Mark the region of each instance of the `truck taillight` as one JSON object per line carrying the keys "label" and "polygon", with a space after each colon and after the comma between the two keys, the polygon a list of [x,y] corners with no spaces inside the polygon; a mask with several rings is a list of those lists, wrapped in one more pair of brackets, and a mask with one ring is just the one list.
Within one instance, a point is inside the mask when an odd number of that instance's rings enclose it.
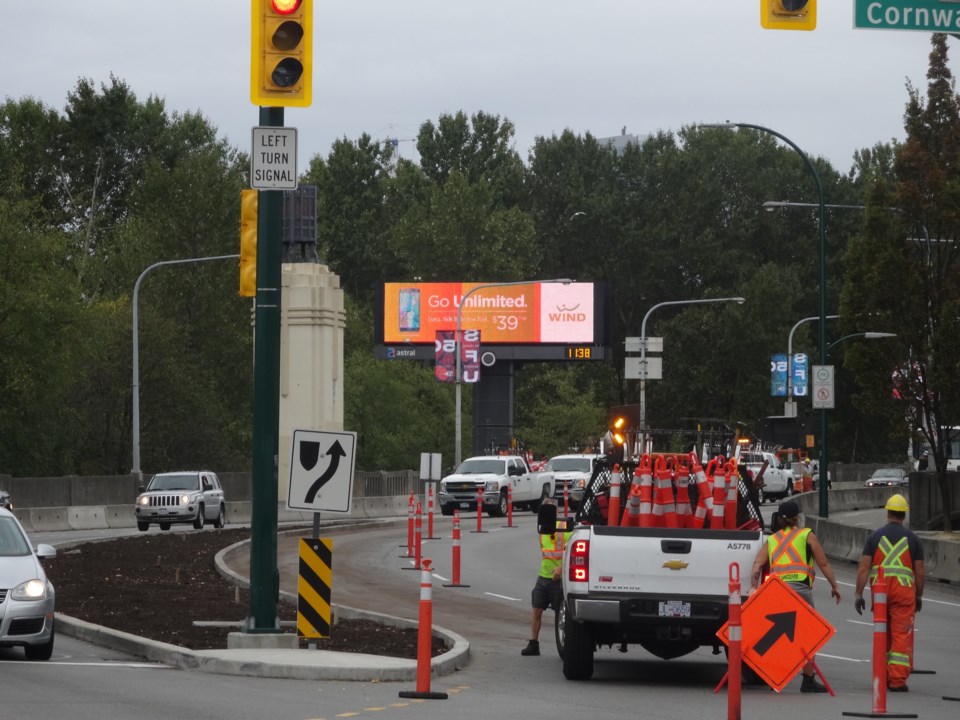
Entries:
{"label": "truck taillight", "polygon": [[569,580],[572,582],[587,582],[589,573],[589,540],[575,540],[570,549],[569,572]]}

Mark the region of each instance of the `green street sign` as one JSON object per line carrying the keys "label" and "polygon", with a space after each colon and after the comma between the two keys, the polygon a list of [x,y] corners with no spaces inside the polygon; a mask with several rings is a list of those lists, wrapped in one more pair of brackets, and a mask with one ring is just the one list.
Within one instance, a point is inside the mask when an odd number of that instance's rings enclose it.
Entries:
{"label": "green street sign", "polygon": [[854,28],[863,29],[908,30],[931,32],[960,32],[960,5],[957,0],[855,0],[854,13]]}

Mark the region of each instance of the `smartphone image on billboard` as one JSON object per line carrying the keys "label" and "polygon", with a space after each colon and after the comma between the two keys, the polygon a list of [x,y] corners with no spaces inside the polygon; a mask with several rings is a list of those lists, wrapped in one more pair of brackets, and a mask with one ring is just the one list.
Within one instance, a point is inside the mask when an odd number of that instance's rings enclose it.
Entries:
{"label": "smartphone image on billboard", "polygon": [[420,330],[420,290],[417,288],[405,288],[400,290],[399,301],[399,330],[402,332],[415,332]]}

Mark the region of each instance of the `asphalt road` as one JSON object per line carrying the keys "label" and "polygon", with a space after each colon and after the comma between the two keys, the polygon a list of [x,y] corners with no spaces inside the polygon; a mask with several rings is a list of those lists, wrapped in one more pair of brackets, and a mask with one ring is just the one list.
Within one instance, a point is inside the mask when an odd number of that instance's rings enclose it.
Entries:
{"label": "asphalt road", "polygon": [[[533,515],[526,513],[515,515],[516,528],[503,528],[504,521],[484,518],[485,534],[471,533],[476,525],[464,520],[461,579],[470,588],[442,588],[451,577],[450,518],[435,518],[436,540],[426,540],[424,554],[435,561],[434,622],[462,634],[471,642],[471,662],[463,672],[432,679],[432,690],[448,693],[448,699],[415,701],[399,698],[399,691],[415,689],[406,683],[309,682],[216,676],[164,668],[60,636],[51,663],[25,663],[20,650],[0,650],[5,691],[0,717],[34,720],[62,717],[103,720],[229,718],[234,719],[309,720],[349,717],[385,720],[481,720],[518,717],[555,720],[558,715],[616,720],[628,717],[686,720],[726,717],[726,695],[713,691],[726,669],[723,658],[704,651],[664,663],[633,646],[626,655],[610,649],[598,653],[594,678],[586,683],[565,681],[552,640],[552,616],[548,611],[541,637],[542,657],[528,658],[518,655],[529,632],[529,594],[538,560]],[[825,582],[815,588],[817,608],[838,631],[817,659],[838,696],[799,696],[797,679],[779,695],[763,687],[744,689],[743,716],[795,720],[870,711],[870,663],[872,624],[852,611],[853,565],[834,564],[845,599],[840,606],[832,605]],[[407,570],[405,522],[358,530],[337,529],[322,533],[334,537],[334,602],[415,619],[419,602],[419,571]],[[918,622],[916,667],[937,672],[912,677],[910,694],[888,695],[888,712],[915,712],[922,718],[956,718],[960,705],[942,700],[943,695],[960,695],[960,663],[955,662],[960,641],[960,596],[952,590],[930,586]],[[280,564],[287,589],[289,556],[285,551]]]}

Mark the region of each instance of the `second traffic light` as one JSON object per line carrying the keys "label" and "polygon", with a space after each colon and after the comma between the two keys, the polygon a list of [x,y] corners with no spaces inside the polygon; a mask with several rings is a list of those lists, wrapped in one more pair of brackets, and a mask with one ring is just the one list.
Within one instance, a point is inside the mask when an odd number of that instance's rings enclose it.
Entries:
{"label": "second traffic light", "polygon": [[252,0],[251,49],[251,101],[256,105],[266,107],[309,107],[312,102],[313,0]]}
{"label": "second traffic light", "polygon": [[799,30],[814,30],[816,26],[816,17],[817,11],[816,0],[760,0],[760,6],[761,24],[763,28],[770,29]]}

